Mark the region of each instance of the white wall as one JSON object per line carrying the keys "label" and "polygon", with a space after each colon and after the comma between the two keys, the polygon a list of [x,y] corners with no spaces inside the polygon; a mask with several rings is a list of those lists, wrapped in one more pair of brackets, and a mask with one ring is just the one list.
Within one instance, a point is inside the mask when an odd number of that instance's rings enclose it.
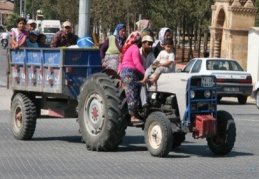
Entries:
{"label": "white wall", "polygon": [[248,36],[248,48],[247,65],[247,70],[252,76],[253,84],[257,81],[259,81],[259,27],[253,27],[251,28],[250,28]]}

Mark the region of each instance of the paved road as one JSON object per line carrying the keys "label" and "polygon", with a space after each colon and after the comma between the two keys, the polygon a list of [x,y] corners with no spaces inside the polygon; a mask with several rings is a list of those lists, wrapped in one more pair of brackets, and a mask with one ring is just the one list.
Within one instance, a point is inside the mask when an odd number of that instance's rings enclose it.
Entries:
{"label": "paved road", "polygon": [[[243,178],[255,179],[259,179],[259,142],[258,138],[259,134],[259,111],[255,106],[253,101],[249,101],[248,105],[238,105],[236,100],[228,98],[224,100],[217,108],[229,111],[233,116],[236,122],[237,132],[237,137],[235,145],[232,152],[228,156],[220,157],[214,156],[207,147],[205,139],[194,140],[190,133],[182,146],[169,153],[168,158],[159,158],[151,157],[147,149],[144,140],[142,129],[128,127],[126,136],[116,152],[95,152],[87,151],[84,143],[81,143],[81,136],[77,131],[79,126],[74,119],[37,119],[37,127],[33,139],[29,141],[16,141],[12,135],[9,121],[10,115],[9,107],[12,91],[6,89],[4,84],[0,89],[0,162],[0,178],[28,178],[32,179],[39,178],[95,178],[99,179],[106,178],[123,178],[127,179],[138,178],[148,179],[165,178],[184,179],[188,178],[201,179],[205,178],[228,179],[245,179]],[[1,70],[5,67],[1,60],[0,65]],[[0,80],[5,78],[1,75]],[[4,80],[0,83],[5,84]],[[0,71],[0,75],[4,74]]]}

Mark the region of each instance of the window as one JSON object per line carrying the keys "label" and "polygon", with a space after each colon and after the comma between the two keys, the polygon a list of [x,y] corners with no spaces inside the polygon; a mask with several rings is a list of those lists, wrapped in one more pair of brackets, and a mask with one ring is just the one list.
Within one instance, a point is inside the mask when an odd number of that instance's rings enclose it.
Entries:
{"label": "window", "polygon": [[191,60],[184,69],[183,72],[189,73],[193,65],[196,60],[194,59],[195,60]]}
{"label": "window", "polygon": [[199,72],[201,68],[202,60],[197,60],[192,69],[191,73],[198,73]]}
{"label": "window", "polygon": [[207,70],[213,70],[228,71],[228,70],[235,71],[243,71],[242,67],[239,64],[239,63],[233,60],[225,60],[217,59],[215,60],[208,60],[206,64],[207,68]]}

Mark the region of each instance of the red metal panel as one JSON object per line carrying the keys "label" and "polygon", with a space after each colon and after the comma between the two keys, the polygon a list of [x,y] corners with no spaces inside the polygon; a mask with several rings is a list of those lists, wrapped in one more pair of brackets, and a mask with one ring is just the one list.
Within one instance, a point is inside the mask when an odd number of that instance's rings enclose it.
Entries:
{"label": "red metal panel", "polygon": [[195,126],[193,130],[193,137],[196,138],[200,138],[212,136],[216,134],[216,129],[217,131],[216,124],[216,120],[213,116],[209,115],[197,115],[195,121]]}

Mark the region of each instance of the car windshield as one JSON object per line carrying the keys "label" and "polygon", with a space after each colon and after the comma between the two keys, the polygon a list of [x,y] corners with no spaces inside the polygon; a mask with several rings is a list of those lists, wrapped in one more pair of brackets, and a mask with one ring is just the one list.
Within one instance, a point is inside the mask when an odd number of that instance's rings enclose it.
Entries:
{"label": "car windshield", "polygon": [[44,28],[44,33],[55,33],[59,31],[61,29],[57,28]]}
{"label": "car windshield", "polygon": [[207,70],[215,70],[232,71],[244,71],[240,65],[239,64],[239,63],[233,60],[225,60],[217,59],[213,59],[211,60],[207,60],[206,62],[206,66]]}

